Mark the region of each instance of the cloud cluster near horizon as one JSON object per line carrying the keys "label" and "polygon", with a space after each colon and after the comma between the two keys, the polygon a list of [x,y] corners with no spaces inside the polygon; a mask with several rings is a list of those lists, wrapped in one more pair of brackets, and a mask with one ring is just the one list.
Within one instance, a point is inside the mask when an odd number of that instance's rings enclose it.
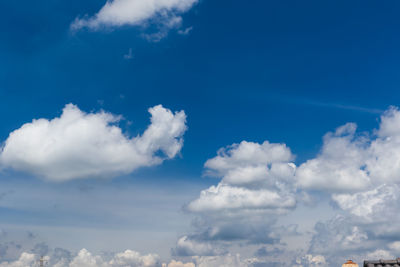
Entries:
{"label": "cloud cluster near horizon", "polygon": [[53,181],[62,181],[74,179],[96,177],[112,177],[123,174],[127,174],[141,167],[152,166],[160,164],[165,160],[174,158],[180,151],[183,145],[183,135],[187,129],[186,118],[184,111],[174,113],[160,105],[150,108],[151,123],[141,135],[131,138],[127,136],[117,124],[123,118],[104,111],[93,113],[86,113],[73,104],[67,104],[63,110],[61,116],[50,120],[46,119],[38,119],[25,124],[18,129],[10,133],[0,152],[0,167],[8,168],[29,173]]}
{"label": "cloud cluster near horizon", "polygon": [[[356,124],[348,123],[325,135],[323,145],[319,154],[315,157],[297,166],[293,162],[294,156],[285,144],[259,143],[244,141],[219,150],[217,156],[205,162],[206,174],[222,178],[218,184],[202,191],[199,197],[188,204],[185,210],[198,215],[194,232],[189,233],[179,240],[174,251],[194,255],[204,253],[209,255],[218,254],[218,249],[224,248],[229,251],[226,244],[260,244],[268,247],[275,251],[279,251],[278,246],[283,246],[282,253],[288,249],[282,238],[292,234],[299,234],[296,229],[292,231],[290,225],[282,229],[275,223],[279,218],[295,209],[299,203],[307,204],[315,193],[330,196],[332,204],[339,208],[341,215],[324,222],[318,222],[308,248],[304,253],[318,257],[325,256],[322,265],[339,263],[343,257],[357,255],[361,258],[380,254],[388,256],[399,252],[400,230],[397,223],[400,219],[397,211],[400,207],[400,111],[395,107],[391,107],[381,115],[379,128],[369,132],[358,133]],[[279,264],[282,266],[293,266],[293,261]],[[387,243],[388,237],[392,243]],[[377,252],[376,247],[382,248]]]}
{"label": "cloud cluster near horizon", "polygon": [[[52,251],[47,251],[44,256],[36,252],[22,252],[17,259],[9,261],[4,261],[0,263],[0,267],[30,267],[37,266],[41,257],[47,265],[57,267],[150,267],[250,267],[273,266],[285,266],[280,263],[275,263],[267,262],[260,258],[254,257],[244,258],[239,254],[235,254],[227,253],[222,255],[208,256],[194,256],[190,257],[185,260],[180,260],[172,259],[167,262],[162,262],[160,258],[157,254],[148,254],[144,255],[138,252],[129,249],[122,252],[112,253],[104,253],[96,255],[83,248],[76,253],[72,253],[67,250],[58,248]],[[291,267],[302,267],[306,266],[315,267],[321,267],[326,266],[326,261],[324,257],[320,255],[315,256],[308,254],[298,258],[290,264]]]}
{"label": "cloud cluster near horizon", "polygon": [[[234,266],[298,266],[335,266],[348,257],[359,261],[366,258],[393,257],[400,252],[400,232],[398,211],[400,204],[400,111],[393,106],[381,115],[378,128],[368,132],[357,132],[357,124],[348,123],[324,135],[322,148],[316,156],[296,166],[295,156],[286,144],[280,143],[242,141],[219,149],[216,156],[205,162],[205,174],[221,179],[215,184],[201,191],[199,196],[184,206],[185,210],[195,215],[192,230],[181,235],[172,251],[172,255],[191,260],[186,262],[172,261],[167,266]],[[90,113],[83,112],[73,105],[67,105],[59,118],[35,120],[10,134],[3,148],[0,158],[2,165],[50,178],[57,172],[56,180],[69,179],[100,175],[92,172],[92,167],[110,175],[129,172],[139,167],[160,164],[163,160],[175,157],[182,147],[183,134],[186,130],[186,117],[183,111],[174,113],[160,106],[149,109],[152,116],[150,125],[144,133],[134,138],[126,137],[117,125],[119,117],[106,112]],[[325,195],[338,212],[337,216],[316,223],[307,248],[301,251],[293,251],[283,239],[304,235],[293,221],[285,221],[285,217],[295,211],[300,204],[311,204],[314,195]],[[128,250],[129,257],[123,253],[114,255],[112,259],[105,259],[83,250],[65,265],[72,267],[71,263],[88,261],[97,266],[160,266],[157,256],[147,257],[149,264],[140,263],[125,264],[126,258],[144,261],[145,257]],[[233,246],[255,248],[254,257],[243,260],[230,253]],[[78,165],[74,168],[85,175],[69,174],[69,167],[74,165],[77,157],[84,167]],[[18,261],[33,259],[23,253]],[[27,149],[27,153],[21,153],[22,149]],[[278,224],[278,220],[284,220],[283,224]],[[80,129],[86,129],[82,135]]]}
{"label": "cloud cluster near horizon", "polygon": [[143,25],[152,20],[157,22],[159,24],[163,25],[161,33],[165,34],[168,29],[180,26],[182,19],[181,14],[189,10],[199,0],[109,0],[96,14],[90,17],[86,16],[82,18],[76,18],[74,22],[70,25],[72,30],[79,30],[85,28],[96,31],[105,28],[112,28],[124,26],[132,26]]}
{"label": "cloud cluster near horizon", "polygon": [[[60,267],[145,267],[228,267],[251,267],[259,261],[256,258],[242,259],[239,254],[233,255],[229,254],[218,256],[195,256],[185,262],[173,259],[167,263],[162,263],[162,262],[157,254],[151,254],[143,255],[136,251],[127,250],[109,255],[94,255],[86,249],[82,249],[74,255],[65,250],[58,249],[49,255],[43,257],[44,261],[51,266]],[[31,252],[22,252],[19,258],[13,261],[7,261],[0,263],[0,267],[20,267],[37,266],[41,255]]]}

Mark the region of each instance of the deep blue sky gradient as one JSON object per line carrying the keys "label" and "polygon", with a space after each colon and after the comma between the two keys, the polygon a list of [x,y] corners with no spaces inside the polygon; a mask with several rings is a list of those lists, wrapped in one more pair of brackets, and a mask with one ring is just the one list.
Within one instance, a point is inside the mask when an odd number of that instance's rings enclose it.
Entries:
{"label": "deep blue sky gradient", "polygon": [[[2,122],[0,130],[1,140],[5,139],[9,132],[34,118],[44,117],[51,118],[59,114],[65,103],[73,102],[86,111],[104,109],[123,116],[134,123],[127,130],[134,135],[142,131],[148,122],[147,108],[160,103],[174,110],[184,109],[188,116],[189,129],[187,133],[180,167],[199,172],[204,161],[215,153],[217,148],[242,140],[286,142],[298,156],[298,160],[303,161],[317,151],[324,133],[348,121],[357,122],[363,130],[376,126],[376,114],[343,108],[339,105],[382,110],[399,102],[398,86],[400,77],[398,71],[400,41],[398,12],[400,3],[393,1],[380,2],[370,1],[254,1],[245,4],[241,1],[202,1],[184,17],[184,26],[194,26],[189,36],[181,36],[173,32],[159,43],[149,43],[139,36],[150,29],[124,27],[107,33],[89,32],[70,33],[69,25],[77,15],[92,14],[104,4],[100,1],[39,1],[3,1],[0,5],[2,12],[0,20],[0,90]],[[129,61],[122,59],[131,47],[135,58]]]}
{"label": "deep blue sky gradient", "polygon": [[[185,142],[181,156],[153,168],[145,168],[111,181],[75,181],[54,185],[23,174],[11,172],[0,173],[2,189],[9,193],[0,202],[0,225],[24,224],[86,227],[104,213],[83,214],[72,209],[73,203],[63,202],[65,195],[84,201],[79,188],[94,188],[93,196],[98,197],[100,203],[107,203],[110,196],[102,192],[119,188],[137,188],[129,199],[115,193],[116,203],[133,207],[132,216],[117,223],[110,218],[98,222],[104,228],[117,228],[128,225],[132,226],[132,235],[136,235],[151,217],[141,217],[140,206],[150,199],[150,195],[142,201],[134,194],[144,188],[156,199],[146,204],[163,211],[165,204],[180,214],[166,231],[187,225],[181,210],[181,206],[197,196],[200,190],[218,182],[212,178],[202,178],[204,162],[215,155],[219,148],[244,140],[258,142],[268,141],[286,143],[297,157],[296,164],[315,156],[321,147],[323,134],[347,122],[356,122],[361,132],[377,128],[379,115],[391,105],[400,105],[400,33],[400,1],[328,1],[202,0],[183,17],[183,28],[194,27],[188,35],[180,35],[173,29],[167,37],[156,43],[146,41],[141,35],[155,32],[155,27],[124,27],[104,32],[81,31],[74,33],[70,31],[70,24],[77,16],[94,15],[107,1],[81,0],[14,1],[6,0],[0,2],[0,141],[6,140],[9,133],[35,118],[53,118],[60,115],[65,104],[73,103],[86,112],[104,110],[125,116],[120,125],[128,135],[135,136],[143,132],[149,122],[148,108],[160,104],[172,110],[185,110],[189,129],[184,135]],[[59,193],[60,200],[54,199],[40,209],[35,206],[44,204],[38,196]],[[77,231],[69,239],[82,238],[80,242],[86,246],[85,238]],[[62,242],[57,229],[47,235]],[[185,231],[172,232],[172,242]],[[2,201],[15,205],[14,209],[1,206]],[[123,58],[132,49],[133,58],[129,60]],[[165,251],[160,255],[167,255],[171,247],[165,246]],[[127,207],[115,207],[117,213]],[[123,232],[121,240],[129,241]],[[54,246],[70,246],[54,242]],[[138,246],[142,240],[131,241]],[[159,242],[155,231],[154,243]],[[30,204],[29,196],[36,200]],[[32,193],[24,198],[26,192]],[[94,242],[88,237],[87,242]]]}

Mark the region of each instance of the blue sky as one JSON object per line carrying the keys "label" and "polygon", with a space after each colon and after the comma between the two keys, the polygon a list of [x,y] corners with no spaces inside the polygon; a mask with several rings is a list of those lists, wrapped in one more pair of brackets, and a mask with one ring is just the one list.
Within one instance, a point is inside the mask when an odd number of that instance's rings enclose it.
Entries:
{"label": "blue sky", "polygon": [[[146,0],[90,1],[1,1],[0,32],[0,138],[2,145],[0,160],[0,227],[5,233],[0,244],[0,262],[17,260],[23,252],[38,256],[45,253],[55,265],[54,248],[62,248],[72,253],[65,266],[73,266],[83,248],[94,254],[133,250],[143,254],[154,253],[159,255],[159,264],[173,260],[198,266],[212,266],[211,256],[230,266],[272,266],[294,254],[287,266],[334,266],[348,256],[360,261],[362,257],[395,256],[400,250],[400,235],[383,233],[371,226],[382,211],[395,222],[390,213],[398,201],[391,190],[398,190],[397,169],[397,150],[386,152],[397,145],[395,141],[398,110],[389,106],[397,106],[400,99],[399,84],[400,38],[398,34],[400,2],[392,1],[261,1],[153,0],[152,7],[128,5]],[[268,166],[274,185],[263,183],[260,188],[276,193],[289,206],[251,202],[256,185],[239,185],[236,165],[244,169]],[[22,126],[28,122],[36,129],[38,119],[53,120],[75,110],[80,112],[71,123],[81,121],[98,130],[88,130],[88,140],[75,133],[70,136],[63,125],[30,135]],[[317,248],[339,229],[350,229],[343,236],[352,236],[353,248],[342,251],[324,251]],[[216,199],[201,199],[200,191],[220,185],[216,194],[229,199],[221,208],[219,216],[207,205]],[[362,214],[355,212],[353,194],[359,194],[357,199],[385,195],[382,206],[366,207]],[[294,174],[275,173],[271,166],[275,164],[295,164]],[[251,148],[261,150],[246,160],[235,159],[234,153]],[[111,146],[107,151],[83,142],[97,139]],[[291,156],[270,156],[274,148],[273,143]],[[122,132],[115,143],[108,133],[113,126]],[[161,138],[152,133],[139,140],[152,125],[161,131]],[[53,139],[62,144],[49,155],[43,147],[54,145]],[[243,197],[239,206],[231,207],[229,197]],[[149,114],[147,109],[162,105],[159,115]],[[336,128],[349,122],[357,124],[357,132],[350,124],[334,133]],[[112,150],[122,142],[133,142],[128,147]],[[208,234],[215,225],[222,232],[213,236]],[[246,172],[240,179],[257,179]],[[151,116],[161,119],[160,125],[150,121]],[[141,263],[128,263],[132,266],[154,266]],[[337,155],[350,155],[346,163]],[[265,235],[265,239],[252,238],[253,234]],[[241,254],[241,260],[231,259],[235,253]],[[38,244],[48,249],[38,253]],[[78,174],[71,174],[68,169],[77,169]],[[10,138],[19,131],[21,138]],[[219,148],[225,148],[225,153],[217,154]],[[184,112],[185,118],[177,116],[179,111]],[[172,134],[175,123],[179,130]],[[109,121],[100,114],[113,117]],[[263,211],[255,216],[254,209]]]}

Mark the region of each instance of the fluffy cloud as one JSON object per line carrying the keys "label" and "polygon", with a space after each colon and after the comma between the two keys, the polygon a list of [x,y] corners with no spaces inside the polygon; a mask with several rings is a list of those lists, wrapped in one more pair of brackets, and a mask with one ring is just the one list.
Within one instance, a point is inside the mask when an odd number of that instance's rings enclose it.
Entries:
{"label": "fluffy cloud", "polygon": [[332,197],[334,201],[338,204],[341,209],[347,211],[351,214],[361,218],[369,222],[377,222],[382,220],[386,220],[387,214],[395,214],[398,206],[400,208],[399,195],[400,191],[397,185],[382,185],[378,187],[369,191],[352,194],[334,194]]}
{"label": "fluffy cloud", "polygon": [[146,267],[159,266],[160,264],[158,255],[154,254],[142,255],[139,253],[135,251],[129,250],[127,250],[124,252],[116,254],[109,264],[112,266],[135,266]]}
{"label": "fluffy cloud", "polygon": [[[106,256],[94,255],[85,249],[82,249],[74,256],[59,258],[57,255],[47,256],[44,259],[46,263],[56,267],[196,267],[229,267],[251,267],[259,261],[256,258],[242,259],[239,254],[234,255],[228,254],[217,256],[193,256],[190,261],[186,263],[172,259],[169,263],[161,263],[157,254],[142,255],[136,251],[126,250],[125,252],[117,253],[111,256],[111,259],[108,259],[110,256]],[[32,253],[23,252],[17,260],[13,261],[0,263],[0,267],[22,267],[37,266],[40,256]]]}
{"label": "fluffy cloud", "polygon": [[239,144],[234,144],[225,148],[219,149],[216,157],[210,159],[205,163],[205,167],[209,170],[210,173],[214,173],[220,176],[225,175],[234,169],[252,166],[257,167],[275,163],[290,162],[294,157],[289,148],[287,148],[285,144],[276,144],[266,141],[261,144],[251,142],[243,141]]}
{"label": "fluffy cloud", "polygon": [[[158,255],[153,254],[143,255],[135,251],[127,250],[123,252],[113,255],[111,260],[109,260],[104,257],[98,255],[94,255],[85,249],[81,249],[74,258],[69,255],[60,258],[56,251],[54,253],[51,257],[46,256],[44,260],[52,266],[61,267],[132,267],[160,267],[161,265]],[[23,252],[17,261],[0,263],[0,267],[20,267],[37,266],[38,262],[40,256],[35,254]],[[186,266],[190,267],[190,265]]]}
{"label": "fluffy cloud", "polygon": [[277,192],[266,189],[256,190],[258,189],[249,189],[241,187],[235,187],[221,183],[216,186],[212,186],[207,189],[202,191],[199,198],[195,200],[188,205],[188,209],[193,212],[219,212],[223,210],[243,212],[243,210],[262,209],[266,211],[271,211],[271,213],[282,213],[295,207],[296,203],[295,198],[289,194],[284,195]]}
{"label": "fluffy cloud", "polygon": [[329,262],[339,263],[347,258],[352,258],[359,261],[367,259],[378,259],[383,258],[390,259],[399,252],[400,228],[398,223],[400,219],[398,212],[400,207],[399,196],[400,191],[398,185],[384,185],[368,191],[351,194],[334,194],[332,197],[339,207],[343,214],[327,221],[317,223],[315,227],[315,233],[311,241],[310,253],[317,253],[322,254],[329,258]]}
{"label": "fluffy cloud", "polygon": [[199,198],[191,202],[187,207],[191,212],[201,212],[238,211],[238,214],[244,210],[262,210],[272,213],[282,213],[295,207],[296,203],[293,191],[293,180],[296,167],[291,161],[294,157],[289,149],[283,144],[272,144],[267,141],[261,144],[243,141],[239,144],[234,144],[226,148],[219,149],[217,156],[209,160],[204,164],[207,170],[207,174],[217,176],[222,178],[221,182],[217,185],[202,191]]}
{"label": "fluffy cloud", "polygon": [[173,254],[174,254],[178,256],[207,256],[214,255],[217,253],[216,252],[212,245],[206,242],[198,242],[195,240],[190,239],[188,236],[182,236],[177,242],[177,244],[175,249],[173,249]]}
{"label": "fluffy cloud", "polygon": [[400,253],[400,241],[396,241],[394,242],[393,242],[389,244],[388,243],[388,248],[398,253],[399,251]]}
{"label": "fluffy cloud", "polygon": [[34,254],[23,252],[25,253],[22,253],[19,259],[13,262],[4,262],[0,263],[0,267],[21,267],[34,266],[32,265],[36,264],[36,257]]}
{"label": "fluffy cloud", "polygon": [[179,15],[190,9],[198,0],[109,0],[98,12],[98,13],[91,17],[77,18],[70,27],[74,30],[77,30],[83,28],[88,28],[92,30],[98,30],[104,27],[117,27],[127,25],[141,25],[152,19],[158,20],[159,21],[168,28],[174,27],[178,23],[179,25],[182,19]]}
{"label": "fluffy cloud", "polygon": [[339,265],[349,258],[359,262],[368,259],[373,260],[382,259],[395,259],[393,255],[397,255],[399,251],[399,245],[400,235],[398,223],[399,219],[397,215],[380,213],[388,217],[375,221],[369,221],[351,214],[339,215],[325,222],[319,222],[315,225],[314,234],[310,243],[309,253],[323,255],[333,265]]}
{"label": "fluffy cloud", "polygon": [[[397,223],[400,219],[397,211],[400,207],[399,192],[400,174],[400,111],[396,108],[392,107],[381,116],[379,128],[368,133],[358,133],[356,124],[348,123],[325,135],[321,152],[315,157],[296,167],[293,162],[294,157],[289,148],[282,144],[243,142],[220,149],[216,156],[205,163],[206,175],[222,178],[218,184],[201,191],[200,196],[185,206],[188,211],[200,215],[194,224],[196,231],[187,238],[200,244],[211,244],[214,248],[222,244],[230,246],[235,241],[257,244],[281,244],[281,236],[288,235],[288,231],[280,231],[276,223],[278,218],[296,208],[297,200],[302,201],[304,195],[317,197],[321,193],[329,193],[334,204],[340,214],[327,221],[317,223],[308,249],[296,264],[300,266],[321,266],[343,263],[347,257],[360,260],[373,256],[379,252],[384,256],[394,255],[400,246],[396,243],[400,238],[400,228]],[[376,247],[382,248],[377,252]]]}
{"label": "fluffy cloud", "polygon": [[398,108],[392,107],[381,116],[380,128],[376,132],[377,138],[371,142],[369,149],[370,156],[366,163],[366,168],[369,172],[372,179],[373,179],[378,183],[399,183],[400,181],[400,112]]}
{"label": "fluffy cloud", "polygon": [[341,214],[330,220],[318,222],[315,227],[315,233],[311,241],[309,252],[315,254],[321,254],[328,258],[331,263],[338,264],[342,262],[347,258],[352,258],[360,261],[366,259],[393,258],[398,252],[400,232],[398,211],[400,207],[400,186],[400,112],[396,107],[392,107],[382,114],[378,128],[370,133],[356,133],[356,124],[350,123],[340,127],[333,133],[328,133],[324,138],[324,143],[320,154],[316,157],[309,160],[297,168],[296,175],[297,184],[304,189],[331,193],[333,203],[338,207]]}
{"label": "fluffy cloud", "polygon": [[[210,241],[214,249],[213,254],[217,249],[224,251],[220,244],[225,242],[242,241],[253,243],[269,244],[278,242],[279,236],[277,229],[273,229],[278,216],[288,213],[296,207],[296,201],[294,183],[295,165],[291,162],[294,158],[290,150],[283,144],[274,144],[267,141],[260,144],[244,141],[219,150],[216,157],[208,160],[205,165],[207,175],[218,177],[222,179],[217,185],[201,191],[200,196],[185,206],[186,210],[199,216],[194,224],[196,231],[186,239],[199,247],[210,246]],[[178,243],[176,251],[182,251],[182,246]]]}
{"label": "fluffy cloud", "polygon": [[395,259],[395,256],[388,251],[386,250],[380,249],[378,249],[374,251],[367,254],[365,258],[368,259]]}
{"label": "fluffy cloud", "polygon": [[[205,174],[220,179],[216,184],[201,191],[200,196],[187,204],[185,210],[196,215],[190,233],[180,238],[172,251],[175,256],[186,257],[184,262],[173,260],[164,266],[174,267],[209,266],[299,266],[339,266],[349,258],[359,262],[365,259],[392,258],[400,251],[400,232],[398,211],[400,207],[400,164],[400,112],[395,108],[391,108],[381,116],[379,127],[369,133],[357,133],[355,123],[348,123],[325,135],[321,152],[315,157],[296,167],[293,154],[285,144],[243,142],[220,149],[215,157],[205,162]],[[86,114],[80,111],[83,117],[111,116],[103,128],[117,128],[125,143],[129,143],[137,155],[146,155],[147,166],[161,163],[163,159],[173,158],[182,148],[182,135],[186,128],[184,112],[173,113],[159,106],[160,116],[155,115],[152,109],[152,123],[143,135],[131,139],[122,135],[120,129],[115,125],[116,117],[107,113]],[[331,203],[338,214],[331,219],[317,222],[313,232],[299,238],[310,247],[293,251],[290,242],[296,239],[305,228],[293,225],[293,214],[289,214],[305,196],[315,199],[321,199],[321,194],[327,194],[332,199]],[[145,256],[133,251],[127,251],[107,257],[95,256],[84,250],[73,257],[61,257],[54,266],[108,266],[161,266],[158,256],[151,254]],[[255,255],[258,257],[243,260],[238,255],[228,254],[236,249],[244,249],[248,255]],[[62,120],[64,114],[60,117],[46,123],[51,125],[54,120]],[[165,155],[160,158],[159,150]],[[3,151],[8,146],[6,141]]]}
{"label": "fluffy cloud", "polygon": [[314,256],[310,254],[306,254],[301,258],[296,260],[296,264],[292,265],[295,267],[299,267],[308,266],[312,267],[313,265],[314,267],[321,266],[326,266],[327,264],[325,257],[321,255],[316,255]]}
{"label": "fluffy cloud", "polygon": [[314,254],[330,255],[333,254],[340,253],[344,256],[349,253],[365,249],[369,249],[376,245],[369,242],[367,233],[358,227],[352,224],[347,217],[339,215],[326,222],[318,222],[315,226],[315,234],[311,241],[310,252]]}
{"label": "fluffy cloud", "polygon": [[321,153],[316,158],[309,160],[300,166],[297,170],[296,175],[299,185],[305,188],[310,189],[333,191],[354,191],[366,189],[370,184],[370,178],[367,172],[363,167],[364,166],[368,155],[364,147],[365,142],[364,139],[355,139],[356,124],[350,123],[338,128],[334,133],[325,134],[323,147]]}
{"label": "fluffy cloud", "polygon": [[391,107],[381,116],[380,127],[371,134],[356,134],[356,126],[353,122],[340,127],[333,133],[328,133],[324,138],[324,143],[320,154],[315,158],[307,161],[298,168],[296,173],[296,177],[300,186],[307,189],[319,190],[333,192],[356,192],[369,190],[383,184],[395,184],[400,182],[400,136],[400,112],[396,107]]}
{"label": "fluffy cloud", "polygon": [[93,256],[90,252],[85,249],[81,249],[83,250],[80,250],[77,256],[70,262],[69,267],[83,267],[81,266],[90,267],[106,267],[106,262],[105,264],[100,256]]}
{"label": "fluffy cloud", "polygon": [[183,135],[186,130],[186,117],[183,111],[173,113],[159,105],[149,109],[151,116],[151,123],[142,135],[132,138],[127,137],[116,124],[122,118],[103,111],[96,113],[86,113],[82,111],[75,105],[67,104],[60,117],[51,120],[43,119],[34,120],[11,133],[1,150],[0,159],[1,166],[33,174],[50,180],[61,181],[80,178],[95,177],[112,177],[117,175],[129,173],[140,167],[149,166],[160,164],[166,159],[172,159],[178,154],[183,145]]}

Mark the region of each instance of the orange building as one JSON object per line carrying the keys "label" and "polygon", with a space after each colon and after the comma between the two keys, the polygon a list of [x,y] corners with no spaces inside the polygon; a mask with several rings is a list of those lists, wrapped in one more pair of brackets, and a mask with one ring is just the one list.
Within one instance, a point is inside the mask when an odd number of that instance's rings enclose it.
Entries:
{"label": "orange building", "polygon": [[353,260],[348,260],[347,262],[342,265],[342,267],[358,267],[358,264],[352,261]]}

